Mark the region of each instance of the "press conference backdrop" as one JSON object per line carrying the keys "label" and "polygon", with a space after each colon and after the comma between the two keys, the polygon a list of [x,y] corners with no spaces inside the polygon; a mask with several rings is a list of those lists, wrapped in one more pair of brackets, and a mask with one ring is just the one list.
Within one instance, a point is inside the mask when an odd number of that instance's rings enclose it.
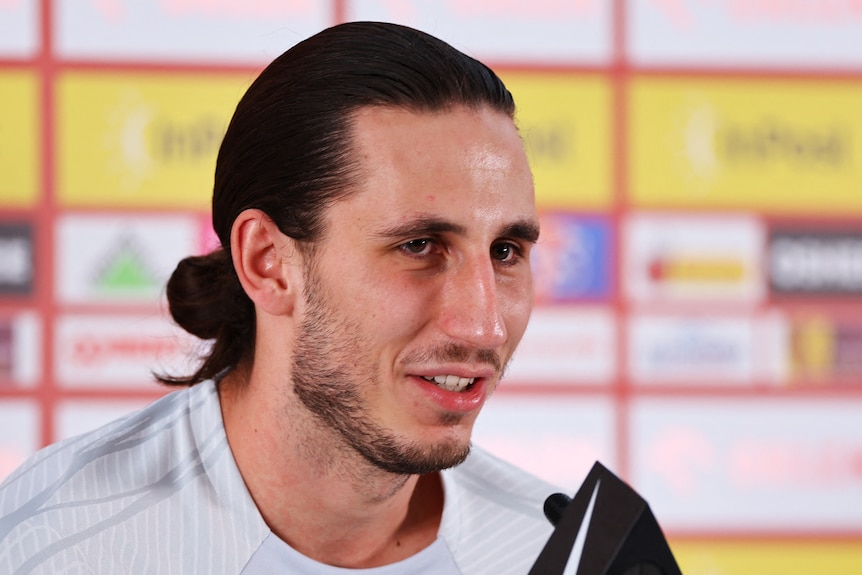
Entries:
{"label": "press conference backdrop", "polygon": [[152,381],[150,370],[187,370],[199,346],[170,323],[165,312],[163,284],[179,259],[215,246],[207,214],[216,152],[234,104],[261,67],[295,42],[334,23],[362,19],[397,21],[436,34],[498,69],[517,99],[519,124],[535,174],[543,234],[535,253],[537,309],[507,378],[477,424],[476,442],[574,492],[596,458],[627,480],[650,502],[686,574],[862,573],[862,3],[856,0],[0,0],[0,477],[42,445],[87,430],[164,394]]}

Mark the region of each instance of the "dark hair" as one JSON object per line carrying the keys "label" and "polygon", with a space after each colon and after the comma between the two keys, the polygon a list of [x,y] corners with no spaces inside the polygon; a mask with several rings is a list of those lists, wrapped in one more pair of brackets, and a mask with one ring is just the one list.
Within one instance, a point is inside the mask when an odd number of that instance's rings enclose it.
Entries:
{"label": "dark hair", "polygon": [[309,246],[321,235],[326,207],[350,194],[358,178],[358,169],[351,151],[351,123],[357,109],[372,106],[397,107],[416,112],[437,112],[458,105],[474,108],[485,107],[514,117],[514,101],[503,83],[488,67],[433,36],[405,26],[374,22],[350,22],[326,29],[289,49],[263,70],[239,102],[220,147],[216,165],[211,221],[223,247],[207,255],[182,259],[166,285],[170,312],[179,325],[198,338],[215,340],[199,369],[189,377],[156,376],[162,383],[191,386],[251,359],[254,352],[254,306],[242,289],[230,259],[230,231],[235,218],[245,209],[256,208],[267,214],[283,233]]}

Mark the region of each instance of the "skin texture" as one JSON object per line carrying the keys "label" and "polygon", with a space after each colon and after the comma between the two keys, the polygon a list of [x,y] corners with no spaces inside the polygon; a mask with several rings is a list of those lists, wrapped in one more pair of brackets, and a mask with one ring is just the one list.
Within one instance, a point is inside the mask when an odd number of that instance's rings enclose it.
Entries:
{"label": "skin texture", "polygon": [[[363,108],[354,117],[355,150],[361,167],[360,184],[353,194],[327,209],[325,234],[311,251],[299,247],[260,212],[251,209],[238,216],[232,231],[231,251],[240,281],[255,305],[257,324],[254,362],[229,374],[219,387],[228,438],[251,495],[271,529],[303,554],[328,564],[358,568],[392,563],[415,553],[434,541],[443,507],[438,470],[460,463],[467,455],[474,421],[495,387],[524,332],[532,307],[532,281],[528,256],[538,234],[532,179],[520,139],[510,118],[494,112],[457,107],[440,113],[416,113],[390,108]],[[464,392],[447,391],[423,378],[449,374],[474,380]]]}

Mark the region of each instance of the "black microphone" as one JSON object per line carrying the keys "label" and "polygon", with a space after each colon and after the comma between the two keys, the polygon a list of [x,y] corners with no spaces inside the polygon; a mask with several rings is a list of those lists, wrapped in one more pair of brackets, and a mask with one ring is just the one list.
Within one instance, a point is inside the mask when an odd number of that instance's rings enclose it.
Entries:
{"label": "black microphone", "polygon": [[664,536],[646,501],[630,487],[597,461],[573,498],[561,493],[552,494],[544,502],[544,514],[555,528],[528,575],[682,575]]}
{"label": "black microphone", "polygon": [[572,498],[565,494],[561,493],[555,493],[547,497],[544,503],[543,510],[546,517],[552,525],[556,527],[565,509],[571,502]]}

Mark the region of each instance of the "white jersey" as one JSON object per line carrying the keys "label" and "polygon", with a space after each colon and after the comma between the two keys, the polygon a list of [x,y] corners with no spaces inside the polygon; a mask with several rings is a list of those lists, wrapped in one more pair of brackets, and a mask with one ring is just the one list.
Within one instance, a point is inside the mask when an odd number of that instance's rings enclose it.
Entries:
{"label": "white jersey", "polygon": [[431,575],[526,574],[553,530],[541,508],[553,487],[476,448],[464,464],[442,473],[445,501],[438,538],[431,546],[402,562],[374,569],[352,570],[326,566],[299,554],[270,531],[248,493],[227,442],[215,383],[209,381],[165,396],[144,409],[87,434],[59,442],[38,452],[0,485],[0,574],[242,574],[273,573],[394,575],[404,573]]}

